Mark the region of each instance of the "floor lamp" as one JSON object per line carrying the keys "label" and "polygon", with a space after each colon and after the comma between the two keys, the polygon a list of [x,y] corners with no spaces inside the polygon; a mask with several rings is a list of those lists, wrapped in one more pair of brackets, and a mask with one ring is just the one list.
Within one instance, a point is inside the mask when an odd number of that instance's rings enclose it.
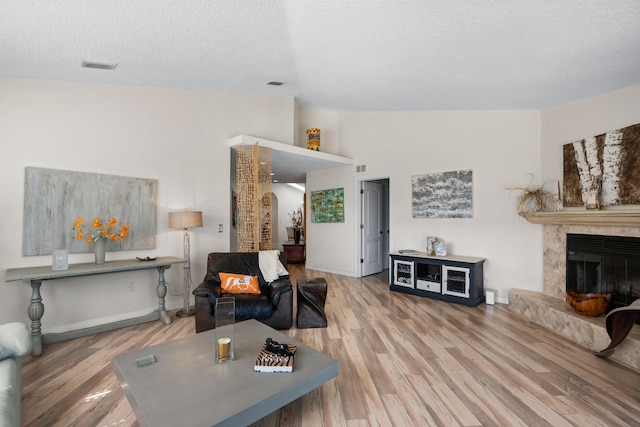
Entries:
{"label": "floor lamp", "polygon": [[176,315],[179,317],[188,317],[195,313],[190,307],[190,295],[189,293],[191,285],[190,262],[190,253],[189,228],[203,226],[202,216],[202,212],[198,211],[182,211],[169,213],[169,227],[175,229],[183,229],[183,239],[184,257],[185,261],[183,265],[185,293],[183,305],[183,310],[178,311]]}

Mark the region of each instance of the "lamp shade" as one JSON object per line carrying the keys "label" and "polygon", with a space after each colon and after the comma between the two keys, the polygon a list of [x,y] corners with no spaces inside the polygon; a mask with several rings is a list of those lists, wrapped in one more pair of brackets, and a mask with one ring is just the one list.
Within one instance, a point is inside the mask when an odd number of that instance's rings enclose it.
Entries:
{"label": "lamp shade", "polygon": [[179,212],[173,212],[169,213],[169,228],[188,229],[194,227],[203,227],[202,212],[200,211],[181,211]]}

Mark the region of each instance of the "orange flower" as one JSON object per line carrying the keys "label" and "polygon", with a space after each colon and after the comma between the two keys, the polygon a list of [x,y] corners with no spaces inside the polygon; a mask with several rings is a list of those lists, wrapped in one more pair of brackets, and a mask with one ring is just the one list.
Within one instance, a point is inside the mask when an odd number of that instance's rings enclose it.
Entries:
{"label": "orange flower", "polygon": [[128,237],[129,224],[116,228],[117,220],[115,217],[110,217],[105,227],[100,218],[95,217],[92,225],[93,229],[92,231],[86,231],[82,229],[84,221],[83,217],[77,217],[75,220],[75,225],[72,229],[73,233],[74,233],[73,238],[81,239],[85,238],[85,241],[89,243],[94,242],[102,238],[107,238],[116,242]]}

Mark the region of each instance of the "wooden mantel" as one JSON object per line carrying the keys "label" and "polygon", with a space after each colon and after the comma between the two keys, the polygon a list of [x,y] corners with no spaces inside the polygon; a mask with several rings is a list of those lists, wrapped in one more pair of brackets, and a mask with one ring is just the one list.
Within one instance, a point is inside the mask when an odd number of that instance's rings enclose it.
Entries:
{"label": "wooden mantel", "polygon": [[538,212],[524,213],[523,215],[527,221],[537,224],[545,224],[568,225],[576,224],[589,225],[614,226],[640,226],[640,206],[635,206],[630,208],[591,210],[581,209],[564,209],[559,211],[549,212]]}

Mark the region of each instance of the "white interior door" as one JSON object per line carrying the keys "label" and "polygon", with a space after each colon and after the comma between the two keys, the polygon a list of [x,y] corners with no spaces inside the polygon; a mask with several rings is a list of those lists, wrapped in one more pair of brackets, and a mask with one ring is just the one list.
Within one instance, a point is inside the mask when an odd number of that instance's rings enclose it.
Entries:
{"label": "white interior door", "polygon": [[381,272],[383,268],[383,240],[384,234],[382,212],[382,185],[374,182],[364,181],[362,188],[362,222],[361,226],[362,234],[362,251],[363,260],[362,275],[365,276]]}

